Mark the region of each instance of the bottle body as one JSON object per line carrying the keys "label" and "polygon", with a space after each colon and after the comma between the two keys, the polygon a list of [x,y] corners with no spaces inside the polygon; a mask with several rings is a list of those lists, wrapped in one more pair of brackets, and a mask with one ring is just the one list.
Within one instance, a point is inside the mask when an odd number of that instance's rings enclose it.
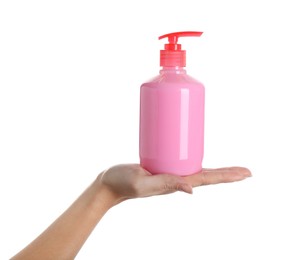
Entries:
{"label": "bottle body", "polygon": [[143,84],[140,93],[140,129],[139,152],[141,166],[153,174],[168,173],[184,176],[201,171],[204,148],[204,102],[205,92],[204,87],[201,83],[187,75],[185,70],[179,67],[172,68],[163,68],[158,76],[152,80]]}

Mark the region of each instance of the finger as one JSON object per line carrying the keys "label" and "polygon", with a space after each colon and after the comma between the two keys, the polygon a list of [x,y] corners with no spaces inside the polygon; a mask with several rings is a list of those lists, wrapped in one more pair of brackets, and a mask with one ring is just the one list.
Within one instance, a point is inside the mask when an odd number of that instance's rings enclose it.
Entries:
{"label": "finger", "polygon": [[183,178],[182,177],[169,174],[157,174],[159,175],[146,176],[143,180],[143,193],[144,197],[149,196],[167,194],[172,193],[178,191],[182,191],[187,193],[192,194],[192,187],[190,183],[189,183]]}
{"label": "finger", "polygon": [[184,177],[187,182],[191,183],[192,187],[196,187],[198,186],[214,184],[223,183],[227,183],[231,182],[240,181],[246,178],[251,176],[251,172],[246,168],[242,167],[227,167],[229,168],[208,169],[204,169],[199,173]]}

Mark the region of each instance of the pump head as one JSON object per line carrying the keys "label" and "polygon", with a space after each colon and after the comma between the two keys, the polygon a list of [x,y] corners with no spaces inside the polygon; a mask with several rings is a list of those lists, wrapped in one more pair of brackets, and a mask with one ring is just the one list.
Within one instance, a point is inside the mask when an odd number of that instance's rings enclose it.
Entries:
{"label": "pump head", "polygon": [[168,44],[165,44],[165,48],[164,50],[160,50],[160,66],[165,67],[185,67],[186,65],[186,51],[181,49],[181,44],[178,44],[178,38],[181,37],[186,37],[188,36],[197,37],[201,36],[203,32],[189,31],[186,31],[182,32],[177,32],[163,35],[159,37],[159,40],[164,38],[168,38]]}

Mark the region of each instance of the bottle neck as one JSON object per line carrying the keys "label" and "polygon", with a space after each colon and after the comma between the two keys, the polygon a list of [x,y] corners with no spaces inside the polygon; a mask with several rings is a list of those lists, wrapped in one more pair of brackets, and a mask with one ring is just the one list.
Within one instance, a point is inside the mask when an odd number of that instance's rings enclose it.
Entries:
{"label": "bottle neck", "polygon": [[172,73],[175,74],[186,74],[186,69],[185,71],[184,67],[181,67],[178,66],[174,67],[162,67],[161,71],[160,69],[160,74]]}

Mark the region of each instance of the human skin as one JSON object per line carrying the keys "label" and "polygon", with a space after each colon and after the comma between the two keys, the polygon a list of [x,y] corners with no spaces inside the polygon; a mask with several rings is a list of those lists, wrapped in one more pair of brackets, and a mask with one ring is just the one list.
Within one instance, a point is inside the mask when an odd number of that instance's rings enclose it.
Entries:
{"label": "human skin", "polygon": [[100,173],[94,181],[66,211],[58,218],[39,236],[26,247],[11,259],[16,260],[31,260],[38,259],[47,260],[52,259],[65,260],[74,259],[85,242],[95,227],[108,210],[114,206],[128,199],[139,198],[172,193],[178,191],[182,191],[191,194],[192,188],[204,185],[234,182],[239,181],[251,176],[250,172],[247,168],[239,167],[233,167],[214,169],[204,169],[200,172],[186,177],[182,177],[168,174],[153,175],[144,169],[138,164],[121,164],[112,167]]}

